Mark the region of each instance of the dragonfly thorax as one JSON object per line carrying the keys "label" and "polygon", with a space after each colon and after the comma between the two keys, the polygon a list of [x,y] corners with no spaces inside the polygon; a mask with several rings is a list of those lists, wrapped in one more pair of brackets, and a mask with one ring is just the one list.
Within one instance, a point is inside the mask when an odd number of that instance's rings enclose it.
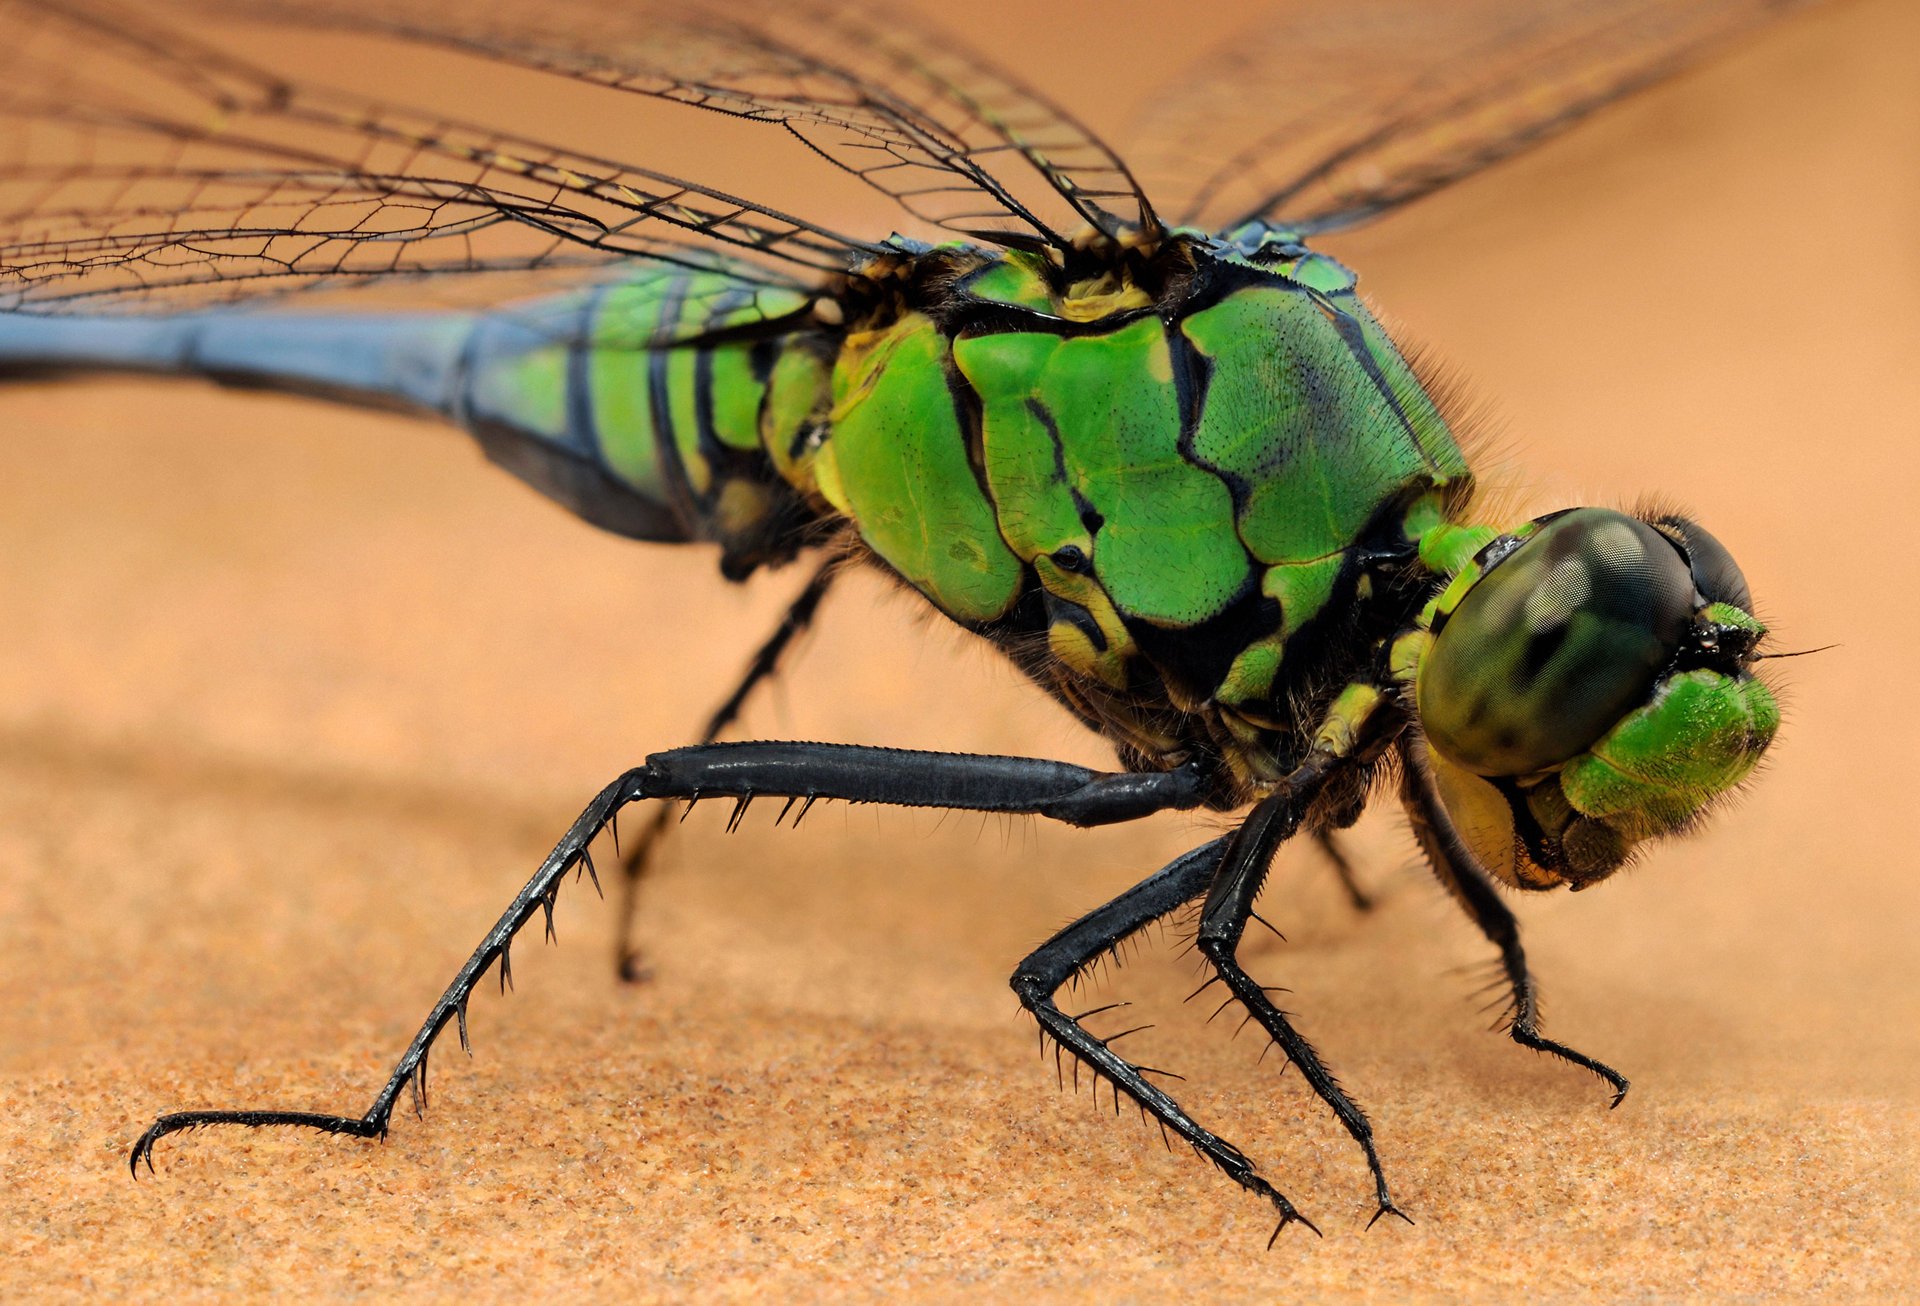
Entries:
{"label": "dragonfly thorax", "polygon": [[889,268],[884,281],[899,292],[890,312],[850,312],[834,365],[820,439],[803,466],[804,487],[850,523],[871,556],[960,623],[995,641],[1116,742],[1165,764],[1200,749],[1227,757],[1247,784],[1276,778],[1298,738],[1302,712],[1417,610],[1432,579],[1417,559],[1417,531],[1466,499],[1468,468],[1436,405],[1338,264],[1288,241],[1245,254],[1221,241],[1182,236],[1152,256],[1075,266],[1018,251],[993,255],[965,247],[929,250],[913,268]]}

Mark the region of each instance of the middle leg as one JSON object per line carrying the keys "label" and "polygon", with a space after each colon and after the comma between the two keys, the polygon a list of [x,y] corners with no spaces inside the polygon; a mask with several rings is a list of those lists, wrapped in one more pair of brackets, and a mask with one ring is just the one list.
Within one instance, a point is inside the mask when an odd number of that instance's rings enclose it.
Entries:
{"label": "middle leg", "polygon": [[1243,1152],[1194,1121],[1173,1097],[1146,1078],[1148,1072],[1112,1051],[1109,1040],[1096,1037],[1055,1004],[1057,992],[1096,960],[1142,929],[1202,894],[1217,872],[1231,836],[1223,836],[1180,857],[1126,893],[1067,926],[1022,961],[1009,982],[1024,1008],[1035,1018],[1045,1036],[1152,1115],[1163,1129],[1171,1129],[1240,1186],[1270,1201],[1281,1215],[1274,1237],[1291,1222],[1320,1231],[1262,1176]]}
{"label": "middle leg", "polygon": [[1237,950],[1253,912],[1253,905],[1278,846],[1294,833],[1325,775],[1317,758],[1296,771],[1283,790],[1259,803],[1234,836],[1203,908],[1195,943],[1229,993],[1264,1030],[1362,1148],[1376,1189],[1376,1210],[1368,1226],[1389,1213],[1411,1224],[1412,1219],[1393,1202],[1366,1114],[1347,1094],[1307,1040],[1294,1029],[1285,1014],[1274,1005],[1266,988],[1258,984],[1237,961]]}

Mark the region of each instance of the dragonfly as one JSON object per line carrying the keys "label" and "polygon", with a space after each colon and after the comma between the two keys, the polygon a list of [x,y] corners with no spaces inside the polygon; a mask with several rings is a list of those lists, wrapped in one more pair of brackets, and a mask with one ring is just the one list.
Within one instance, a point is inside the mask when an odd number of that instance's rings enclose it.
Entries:
{"label": "dragonfly", "polygon": [[[593,525],[635,540],[708,546],[731,582],[807,557],[815,570],[695,744],[652,753],[597,793],[474,949],[360,1116],[267,1107],[163,1113],[130,1149],[135,1177],[165,1136],[223,1124],[383,1138],[404,1095],[425,1109],[429,1053],[491,971],[507,985],[512,942],[583,872],[600,886],[591,846],[629,805],[652,804],[651,820],[620,857],[626,965],[635,890],[675,803],[731,799],[730,829],[760,800],[796,822],[819,801],[1044,817],[1082,828],[1208,810],[1230,825],[1045,940],[1012,971],[1011,987],[1047,1042],[1278,1215],[1319,1232],[1251,1157],[1189,1113],[1163,1080],[1061,1003],[1062,992],[1148,927],[1187,910],[1208,993],[1259,1027],[1361,1149],[1380,1218],[1401,1217],[1366,1114],[1240,956],[1276,850],[1297,836],[1319,841],[1361,902],[1335,838],[1376,797],[1400,804],[1434,875],[1496,951],[1512,1040],[1600,1078],[1617,1106],[1628,1079],[1541,1030],[1537,987],[1506,892],[1591,889],[1666,836],[1691,829],[1749,776],[1780,724],[1749,584],[1724,545],[1688,514],[1575,506],[1521,521],[1483,521],[1449,391],[1384,328],[1349,269],[1313,242],[1401,211],[1672,75],[1789,5],[1751,0],[1490,0],[1289,5],[1191,68],[1156,106],[1148,147],[1131,163],[1067,109],[962,42],[895,13],[800,0],[775,12],[507,0],[397,7],[342,0],[197,5],[167,21],[101,0],[3,0],[0,20],[0,376],[128,372],[197,377],[420,413],[463,427],[491,461]],[[877,570],[979,640],[1111,746],[1111,772],[1040,758],[721,738],[850,568]],[[909,229],[861,236],[726,184],[626,157],[631,132],[568,146],[485,121],[282,74],[219,37],[233,20],[477,65],[594,97],[607,114],[715,115],[805,159]]]}

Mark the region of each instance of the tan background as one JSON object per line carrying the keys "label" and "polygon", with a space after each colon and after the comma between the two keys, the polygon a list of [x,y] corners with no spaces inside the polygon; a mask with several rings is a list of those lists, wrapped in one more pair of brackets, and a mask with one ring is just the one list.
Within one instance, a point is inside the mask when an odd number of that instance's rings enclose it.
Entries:
{"label": "tan background", "polygon": [[[1385,905],[1355,921],[1307,852],[1286,855],[1262,908],[1291,938],[1256,961],[1375,1117],[1396,1193],[1421,1224],[1361,1231],[1369,1206],[1360,1156],[1299,1082],[1177,1001],[1192,985],[1169,940],[1114,978],[1159,1027],[1129,1046],[1188,1075],[1191,1105],[1254,1155],[1328,1232],[1263,1249],[1270,1213],[1127,1118],[1055,1089],[1003,979],[1034,941],[1201,836],[1186,818],[1100,835],[958,818],[821,809],[797,835],[702,810],[681,831],[646,909],[656,981],[627,989],[610,982],[608,911],[579,891],[562,900],[559,949],[521,947],[518,997],[475,1000],[476,1061],[443,1047],[430,1117],[401,1116],[387,1145],[223,1132],[163,1144],[157,1177],[128,1182],[124,1150],[157,1110],[233,1103],[359,1110],[451,971],[586,797],[622,765],[687,737],[798,578],[722,588],[705,556],[629,546],[568,521],[430,427],[268,398],[132,383],[21,387],[0,396],[0,1113],[0,1295],[280,1291],[502,1296],[573,1286],[640,1295],[1102,1297],[1798,1295],[1895,1299],[1920,1284],[1913,1205],[1920,1152],[1920,856],[1914,851],[1917,437],[1920,433],[1920,21],[1906,0],[1841,0],[1541,151],[1340,245],[1378,303],[1471,379],[1507,432],[1494,478],[1534,502],[1628,502],[1650,486],[1693,504],[1740,556],[1785,646],[1843,645],[1791,667],[1790,727],[1754,795],[1712,829],[1597,893],[1524,904],[1554,1032],[1624,1068],[1636,1087],[1614,1114],[1596,1084],[1483,1033],[1461,968],[1488,951],[1416,871],[1397,822],[1378,813],[1354,841]],[[767,735],[1102,756],[1003,667],[874,582],[838,593],[801,666],[749,722]],[[1136,90],[1038,44],[1010,51],[1015,66],[1117,122]],[[1211,33],[1114,23],[1122,64]]]}

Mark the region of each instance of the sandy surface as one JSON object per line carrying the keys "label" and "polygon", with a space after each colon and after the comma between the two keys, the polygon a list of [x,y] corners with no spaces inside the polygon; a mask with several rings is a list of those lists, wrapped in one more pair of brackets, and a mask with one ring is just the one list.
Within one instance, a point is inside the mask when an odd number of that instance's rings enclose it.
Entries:
{"label": "sandy surface", "polygon": [[[1256,960],[1375,1118],[1396,1192],[1421,1223],[1362,1231],[1370,1200],[1359,1155],[1297,1079],[1179,1002],[1192,981],[1168,939],[1103,988],[1162,1023],[1129,1046],[1188,1075],[1190,1104],[1253,1154],[1327,1232],[1264,1250],[1269,1212],[1137,1124],[1055,1086],[1003,977],[1046,932],[1200,837],[1186,818],[1103,835],[957,818],[819,810],[797,834],[703,810],[681,828],[645,907],[653,983],[611,981],[609,912],[580,891],[561,902],[558,949],[522,946],[516,997],[475,1000],[476,1060],[443,1048],[428,1118],[401,1117],[386,1146],[225,1132],[164,1144],[156,1177],[129,1182],[123,1154],[155,1111],[207,1104],[360,1109],[439,988],[581,802],[622,765],[687,737],[799,577],[720,587],[705,556],[625,545],[572,523],[431,427],[278,400],[127,382],[0,393],[0,1221],[0,1296],[283,1292],[499,1297],[570,1287],[647,1297],[1309,1298],[1909,1297],[1920,1283],[1913,1207],[1920,1154],[1920,869],[1911,820],[1919,701],[1904,680],[1920,630],[1911,513],[1920,470],[1920,94],[1910,64],[1920,25],[1904,0],[1863,0],[1800,19],[1530,158],[1341,245],[1378,302],[1472,380],[1507,432],[1495,479],[1534,502],[1628,502],[1650,487],[1690,502],[1738,554],[1786,646],[1843,645],[1792,666],[1791,721],[1763,783],[1726,820],[1597,893],[1524,904],[1554,1032],[1626,1070],[1635,1091],[1611,1114],[1597,1085],[1484,1033],[1465,973],[1487,950],[1416,870],[1391,814],[1370,816],[1354,842],[1383,906],[1356,920],[1308,852],[1286,854],[1262,909],[1290,938]],[[1102,757],[993,659],[864,580],[836,596],[799,669],[748,721],[764,734]],[[1092,94],[1097,70],[1074,68],[1068,94]]]}

